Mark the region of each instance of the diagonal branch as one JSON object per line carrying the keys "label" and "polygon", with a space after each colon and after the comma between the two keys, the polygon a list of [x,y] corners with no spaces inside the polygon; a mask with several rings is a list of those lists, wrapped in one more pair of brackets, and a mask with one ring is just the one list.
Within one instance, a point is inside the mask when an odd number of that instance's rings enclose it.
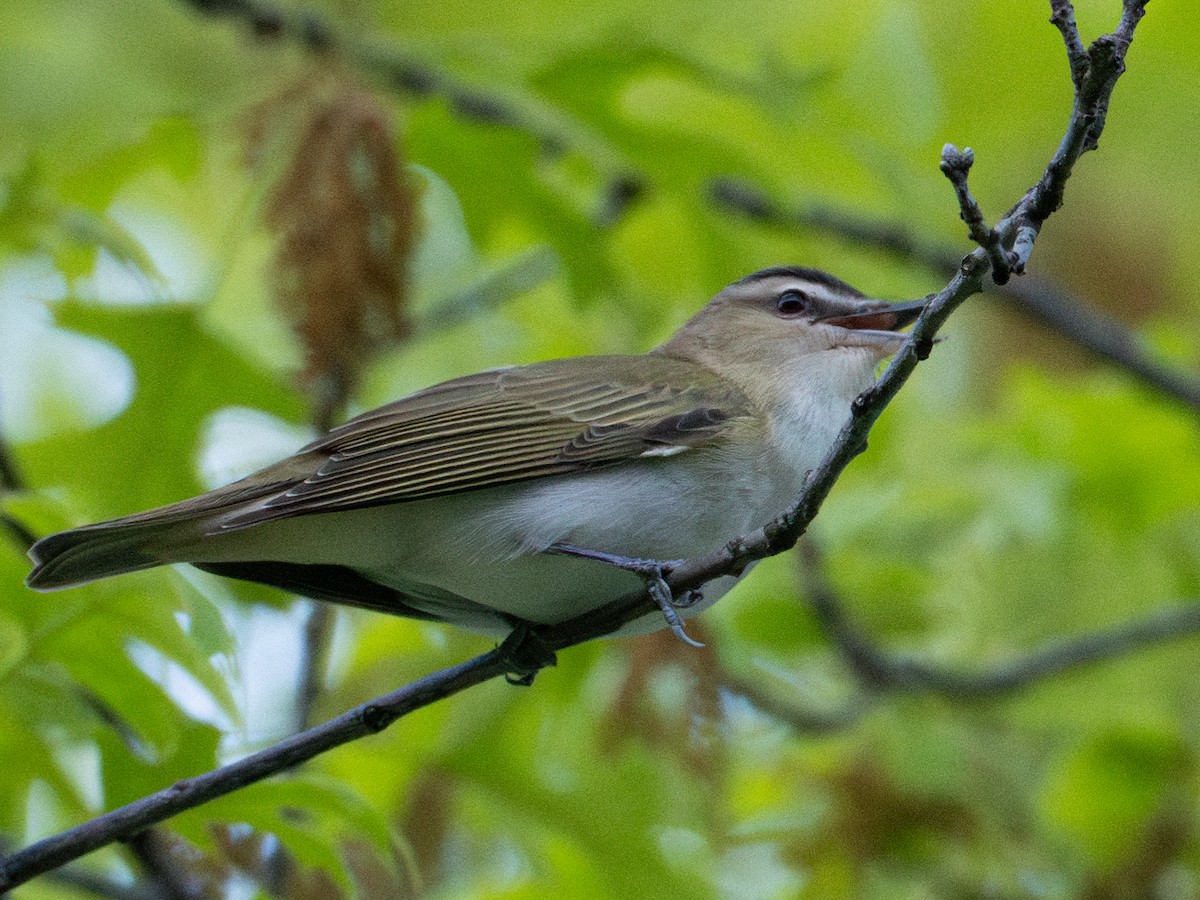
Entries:
{"label": "diagonal branch", "polygon": [[[988,294],[1003,298],[1018,310],[1052,329],[1096,358],[1130,372],[1152,388],[1200,413],[1200,377],[1163,365],[1142,347],[1133,332],[1118,320],[1100,312],[1049,281],[1028,275],[989,289]],[[777,203],[752,184],[738,179],[720,178],[709,183],[709,198],[723,209],[776,228],[799,231],[821,230],[863,247],[880,250],[940,273],[951,271],[958,265],[962,254],[952,245],[922,239],[900,224],[857,215],[819,205],[786,207]]]}
{"label": "diagonal branch", "polygon": [[960,671],[934,666],[909,656],[891,653],[880,647],[851,620],[832,585],[824,575],[821,556],[815,544],[806,538],[799,543],[805,589],[816,617],[863,687],[873,693],[934,694],[955,699],[985,699],[1007,695],[1052,677],[1169,641],[1200,634],[1200,601],[1161,607],[1144,617],[1101,630],[1054,640],[1039,649],[976,671]]}
{"label": "diagonal branch", "polygon": [[437,672],[347,712],[331,720],[228,765],[196,777],[179,781],[170,787],[31,845],[0,860],[0,895],[31,878],[113,842],[130,839],[148,827],[171,816],[298,765],[334,747],[382,730],[398,718],[469,687],[506,673],[509,659],[500,647],[464,663]]}
{"label": "diagonal branch", "polygon": [[[530,634],[516,632],[499,648],[454,667],[442,670],[223,768],[179,782],[169,788],[25,848],[0,861],[0,893],[115,840],[126,839],[175,814],[306,761],[334,747],[378,731],[405,714],[497,676],[512,673],[525,676],[553,660],[551,652],[606,634],[655,607],[645,592],[636,592],[561,625],[535,627]],[[676,597],[721,575],[739,572],[750,562],[793,547],[816,514],[842,470],[864,449],[870,428],[933,345],[934,336],[952,312],[971,295],[981,290],[990,265],[989,254],[981,247],[965,257],[948,285],[932,297],[907,341],[876,384],[854,401],[851,417],[822,463],[811,473],[794,507],[759,530],[732,541],[716,552],[674,567],[666,581]],[[1086,139],[1090,131],[1097,137],[1143,2],[1128,1],[1117,33],[1099,38],[1088,51],[1092,64],[1076,90],[1077,98],[1065,138],[1040,181],[1013,208],[996,228],[1001,235],[1023,236],[1030,249],[1042,222],[1056,207],[1076,159],[1091,146]]]}
{"label": "diagonal branch", "polygon": [[243,24],[260,40],[285,39],[314,54],[339,54],[392,89],[416,98],[440,96],[457,116],[484,124],[515,128],[533,137],[546,155],[556,156],[573,147],[585,151],[605,180],[600,202],[592,218],[601,228],[616,221],[630,204],[645,192],[644,176],[635,170],[620,150],[584,122],[565,120],[559,113],[538,104],[484,91],[432,66],[410,50],[381,42],[356,39],[317,10],[269,0],[182,0],[205,15],[228,18]]}

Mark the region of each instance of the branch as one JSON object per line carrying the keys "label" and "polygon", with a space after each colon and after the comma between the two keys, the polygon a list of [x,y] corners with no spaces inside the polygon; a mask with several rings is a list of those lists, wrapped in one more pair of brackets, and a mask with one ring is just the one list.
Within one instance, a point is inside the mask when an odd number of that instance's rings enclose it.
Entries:
{"label": "branch", "polygon": [[[445,669],[218,770],[176,783],[171,787],[19,851],[0,861],[0,891],[11,889],[32,877],[116,840],[127,839],[157,822],[308,760],[336,746],[381,730],[401,716],[504,673],[528,680],[540,667],[553,663],[553,651],[607,634],[656,607],[645,591],[637,591],[566,623],[517,630],[498,648],[452,668]],[[865,447],[869,429],[933,345],[933,338],[952,312],[971,295],[980,291],[990,266],[990,255],[981,247],[965,257],[947,287],[933,296],[906,341],[876,384],[854,401],[851,417],[822,463],[811,473],[794,507],[763,527],[706,556],[681,563],[665,577],[675,597],[719,576],[741,572],[749,562],[790,549],[812,521],[840,473]],[[1047,198],[1060,197],[1075,161],[1089,146],[1079,133],[1101,124],[1121,64],[1137,19],[1129,11],[1144,4],[1127,1],[1121,36],[1106,35],[1093,44],[1088,55],[1107,62],[1092,65],[1076,92],[1090,100],[1076,103],[1064,141],[1039,182],[1015,205],[997,229],[1002,234],[1023,234],[1031,245],[1049,208]],[[245,0],[222,0],[221,6],[243,6]],[[1100,44],[1112,51],[1095,52]]]}
{"label": "branch", "polygon": [[341,744],[381,731],[400,716],[512,670],[512,648],[503,646],[464,663],[439,671],[345,713],[325,723],[216,770],[178,782],[164,790],[104,814],[71,829],[38,842],[0,860],[0,893],[10,890],[35,876],[116,841],[131,839],[145,829],[172,816],[297,765]]}
{"label": "branch", "polygon": [[953,144],[946,144],[943,149],[940,169],[952,183],[960,206],[960,216],[967,225],[969,235],[988,255],[992,270],[992,280],[1000,286],[1008,281],[1015,262],[1015,254],[1004,249],[1001,233],[987,227],[982,211],[968,187],[968,173],[974,162],[974,152],[969,148],[960,151]]}
{"label": "branch", "polygon": [[0,492],[16,492],[24,490],[24,483],[17,470],[6,443],[0,435]]}
{"label": "branch", "polygon": [[117,882],[98,874],[71,867],[65,867],[52,873],[48,878],[52,877],[55,882],[75,892],[82,892],[108,900],[171,900],[155,887],[143,882],[138,882],[128,885]]}
{"label": "branch", "polygon": [[1096,632],[1060,639],[1030,653],[977,672],[958,672],[940,669],[913,661],[897,660],[898,670],[905,691],[934,693],[961,699],[993,697],[1014,692],[1062,673],[1113,659],[1148,647],[1200,633],[1200,600],[1159,609],[1142,618]]}
{"label": "branch", "polygon": [[334,614],[332,606],[326,602],[307,599],[308,613],[305,619],[300,648],[294,717],[295,731],[301,731],[310,724],[313,707],[321,690],[321,682],[328,659]]}
{"label": "branch", "polygon": [[1051,0],[1052,15],[1050,21],[1061,32],[1065,44],[1073,83],[1077,91],[1081,89],[1083,81],[1087,75],[1088,55],[1078,31],[1073,6],[1069,0]]}
{"label": "branch", "polygon": [[1156,644],[1200,634],[1200,601],[1157,609],[1143,618],[1098,631],[1057,640],[1026,654],[975,672],[954,671],[884,651],[852,623],[831,584],[823,574],[820,555],[812,541],[800,541],[806,590],[817,618],[858,679],[871,691],[882,693],[934,694],[955,699],[986,699],[1010,694],[1068,671],[1107,661]]}
{"label": "branch", "polygon": [[172,860],[170,849],[163,834],[158,829],[146,829],[132,836],[126,843],[158,890],[161,900],[190,900],[202,895],[199,883],[194,883],[182,869]]}
{"label": "branch", "polygon": [[758,681],[728,673],[722,679],[722,684],[731,691],[744,697],[752,703],[755,708],[799,732],[815,734],[829,734],[844,730],[857,723],[872,706],[875,695],[865,692],[848,701],[840,708],[820,711],[802,708],[791,702],[785,701],[772,692],[765,690]]}
{"label": "branch", "polygon": [[559,113],[468,86],[446,72],[433,67],[403,49],[380,42],[352,41],[327,19],[312,9],[298,9],[262,0],[183,0],[186,4],[209,16],[223,16],[242,21],[259,40],[287,39],[315,54],[339,53],[363,71],[373,74],[390,88],[418,98],[441,96],[459,117],[485,124],[510,127],[532,136],[546,155],[557,156],[574,147],[589,155],[605,182],[593,220],[600,228],[616,223],[628,206],[645,192],[645,180],[610,142],[586,125],[573,120],[568,127]]}
{"label": "branch", "polygon": [[[298,657],[293,716],[294,730],[300,732],[310,724],[312,710],[321,689],[321,683],[328,657],[328,643],[331,637],[334,612],[328,603],[309,598],[298,598],[295,602],[307,608]],[[325,377],[316,379],[312,409],[312,422],[316,434],[326,433],[334,427],[346,403],[349,380],[344,378]]]}
{"label": "branch", "polygon": [[[1095,358],[1127,371],[1152,388],[1192,410],[1200,413],[1200,377],[1166,366],[1144,350],[1133,332],[1118,320],[1100,312],[1049,281],[1028,275],[987,291],[1008,301],[1012,306],[1076,344]],[[709,198],[723,209],[770,226],[794,231],[823,231],[867,248],[878,249],[941,274],[955,269],[962,255],[954,246],[922,239],[901,224],[863,217],[819,205],[786,207],[776,203],[757,187],[739,179],[718,178],[709,183]]]}

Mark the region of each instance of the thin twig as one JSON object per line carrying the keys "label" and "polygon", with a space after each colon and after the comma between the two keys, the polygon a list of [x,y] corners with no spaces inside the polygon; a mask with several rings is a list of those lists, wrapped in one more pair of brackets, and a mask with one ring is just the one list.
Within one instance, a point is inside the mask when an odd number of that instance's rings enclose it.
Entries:
{"label": "thin twig", "polygon": [[[19,493],[25,489],[24,481],[12,457],[4,437],[0,433],[0,502],[8,493]],[[31,546],[36,538],[30,530],[17,519],[0,509],[0,527],[24,550]]]}
{"label": "thin twig", "polygon": [[313,707],[321,690],[321,684],[326,666],[334,616],[334,610],[330,604],[320,601],[306,601],[309,608],[301,638],[301,647],[299,660],[295,707],[295,730],[300,731],[309,726]]}
{"label": "thin twig", "polygon": [[144,881],[138,881],[131,884],[122,884],[102,875],[71,866],[66,866],[49,873],[47,877],[62,886],[80,892],[106,900],[170,900],[156,886]]}
{"label": "thin twig", "polygon": [[995,235],[986,225],[982,211],[974,197],[970,192],[968,182],[969,172],[974,162],[974,153],[970,147],[960,150],[952,144],[946,143],[942,150],[939,168],[952,184],[959,202],[961,219],[967,224],[969,237],[976,243],[985,247],[991,242],[995,242]]}
{"label": "thin twig", "polygon": [[22,550],[27,550],[36,540],[36,536],[21,521],[0,510],[0,526]]}
{"label": "thin twig", "polygon": [[992,281],[1001,286],[1009,280],[1014,259],[1002,246],[1002,237],[997,230],[988,227],[981,209],[975,197],[970,193],[968,181],[969,171],[974,161],[974,153],[969,147],[961,150],[949,143],[943,146],[940,169],[953,185],[960,208],[960,216],[967,225],[970,238],[987,252],[991,265]]}
{"label": "thin twig", "polygon": [[1066,49],[1072,80],[1078,91],[1087,75],[1088,63],[1088,53],[1082,41],[1077,27],[1073,5],[1069,0],[1051,0],[1052,15],[1050,21],[1061,32]]}
{"label": "thin twig", "polygon": [[[312,710],[320,691],[328,655],[328,643],[331,637],[334,612],[330,604],[317,600],[303,598],[295,601],[306,609],[298,657],[293,723],[293,730],[300,733],[311,724]],[[312,392],[312,421],[317,434],[323,434],[333,428],[346,406],[350,386],[347,380],[331,376],[317,379]]]}
{"label": "thin twig", "polygon": [[869,692],[863,692],[839,708],[828,710],[817,710],[799,707],[795,703],[783,700],[776,692],[766,690],[760,681],[727,673],[722,679],[723,685],[731,691],[744,697],[757,709],[797,731],[810,734],[829,734],[845,730],[857,723],[871,707],[877,695]]}
{"label": "thin twig", "polygon": [[[1153,358],[1140,344],[1135,334],[1119,320],[1100,312],[1049,281],[1031,274],[989,290],[987,295],[1002,298],[1019,311],[1044,324],[1096,358],[1130,372],[1152,388],[1196,411],[1200,411],[1200,377],[1171,368]],[[710,182],[709,197],[722,208],[773,227],[802,231],[816,230],[830,233],[856,244],[884,251],[942,274],[958,267],[962,253],[953,246],[921,238],[901,224],[856,215],[819,205],[786,207],[772,201],[763,191],[742,180],[723,178]],[[1013,252],[1021,241],[1019,228]]]}
{"label": "thin twig", "polygon": [[1105,629],[1055,640],[1036,650],[977,671],[965,672],[934,666],[913,657],[886,652],[852,622],[841,599],[825,575],[821,556],[814,542],[806,538],[799,542],[805,593],[818,620],[859,681],[872,693],[930,693],[957,699],[981,699],[1001,697],[1063,673],[1119,657],[1150,646],[1200,633],[1200,601],[1156,609],[1145,617]]}
{"label": "thin twig", "polygon": [[170,850],[162,833],[156,829],[148,828],[130,837],[126,842],[133,854],[141,864],[151,882],[156,885],[163,900],[194,900],[201,896],[200,884],[194,884],[171,858]]}
{"label": "thin twig", "polygon": [[18,471],[5,441],[0,435],[0,492],[18,492],[24,490],[24,482]]}
{"label": "thin twig", "polygon": [[362,71],[367,72],[391,88],[417,98],[440,96],[460,118],[515,129],[534,138],[547,156],[559,156],[571,148],[586,153],[605,181],[593,220],[600,228],[613,224],[636,198],[645,192],[645,179],[613,144],[581,120],[566,120],[560,111],[481,90],[463,82],[394,44],[351,38],[313,8],[302,8],[259,0],[183,0],[206,15],[227,17],[244,23],[259,40],[287,39],[315,54],[339,53]]}

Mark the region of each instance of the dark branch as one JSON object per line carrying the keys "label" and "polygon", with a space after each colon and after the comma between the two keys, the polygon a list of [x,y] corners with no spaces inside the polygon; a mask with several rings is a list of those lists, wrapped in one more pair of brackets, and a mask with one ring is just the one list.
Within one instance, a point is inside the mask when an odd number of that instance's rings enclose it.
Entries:
{"label": "dark branch", "polygon": [[[989,290],[989,294],[1003,298],[1019,311],[1044,324],[1099,359],[1126,370],[1155,389],[1195,411],[1200,411],[1200,377],[1177,371],[1157,361],[1142,348],[1133,332],[1119,321],[1100,312],[1050,282],[1030,275]],[[799,231],[820,230],[868,248],[878,249],[926,267],[939,274],[951,271],[960,263],[961,252],[951,245],[924,240],[900,224],[859,216],[821,206],[784,207],[772,201],[766,194],[744,181],[725,178],[710,183],[710,198],[720,207],[773,227]]]}
{"label": "dark branch", "polygon": [[[0,502],[8,493],[18,493],[25,489],[24,481],[20,474],[2,435],[0,435]],[[27,549],[36,539],[30,530],[15,518],[0,509],[0,527],[23,549]]]}
{"label": "dark branch", "polygon": [[[294,731],[303,731],[310,723],[312,710],[320,691],[331,635],[334,612],[329,604],[313,599],[298,599],[297,603],[307,607],[298,660],[294,716]],[[319,434],[325,433],[334,427],[344,410],[351,382],[346,378],[327,374],[316,379],[312,392],[312,419],[314,430]]]}
{"label": "dark branch", "polygon": [[889,653],[877,645],[851,621],[840,598],[824,574],[821,557],[815,545],[807,539],[799,543],[803,564],[801,571],[805,589],[815,615],[859,681],[870,691],[881,693],[930,693],[957,699],[985,699],[1007,695],[1063,673],[1119,657],[1150,646],[1200,633],[1200,602],[1161,608],[1143,618],[1099,631],[1056,640],[1035,651],[975,672],[956,671],[931,665],[910,657]]}
{"label": "dark branch", "polygon": [[321,690],[321,682],[325,669],[334,616],[333,607],[324,601],[308,601],[309,610],[305,621],[300,650],[298,682],[296,690],[295,729],[300,732],[310,724],[312,709]]}
{"label": "dark branch", "polygon": [[934,667],[915,661],[896,660],[897,687],[908,692],[927,692],[960,699],[995,697],[1017,691],[1062,673],[1106,661],[1173,640],[1200,634],[1200,601],[1182,605],[1158,608],[1144,618],[1092,633],[1060,639],[1028,654],[978,672],[955,672]]}
{"label": "dark branch", "polygon": [[63,867],[47,876],[55,882],[76,892],[82,892],[107,900],[169,900],[166,896],[154,886],[144,882],[137,882],[128,885],[119,883],[101,875],[72,867]]}
{"label": "dark branch", "polygon": [[0,526],[23,551],[27,549],[36,541],[36,537],[21,521],[6,513],[0,511]]}
{"label": "dark branch", "polygon": [[325,723],[216,770],[178,782],[164,790],[97,817],[74,828],[38,842],[0,860],[0,893],[12,889],[33,877],[115,841],[128,840],[141,831],[172,816],[297,765],[341,744],[381,731],[403,715],[509,671],[509,656],[502,647],[450,668],[444,669],[349,711]]}
{"label": "dark branch", "polygon": [[184,0],[188,5],[208,15],[228,17],[243,22],[256,37],[263,40],[289,40],[316,54],[337,53],[391,88],[417,98],[441,96],[459,117],[485,124],[513,128],[533,137],[547,156],[558,156],[574,146],[585,150],[605,183],[593,220],[600,228],[613,224],[633,200],[644,192],[644,179],[611,143],[578,119],[565,126],[561,115],[527,104],[518,105],[511,100],[462,83],[444,71],[432,67],[397,46],[351,39],[316,11],[258,0]]}
{"label": "dark branch", "polygon": [[1000,286],[1008,282],[1015,259],[1003,246],[1001,236],[997,230],[988,227],[978,202],[970,192],[968,182],[969,171],[974,161],[974,152],[969,148],[961,150],[951,144],[943,146],[940,168],[953,185],[960,208],[960,216],[967,225],[970,238],[988,253],[993,281]]}
{"label": "dark branch", "polygon": [[156,829],[146,829],[128,839],[126,843],[140,863],[151,881],[157,888],[161,900],[195,900],[203,895],[200,883],[192,883],[185,872],[171,858],[171,851],[161,832]]}
{"label": "dark branch", "polygon": [[865,692],[845,703],[842,707],[829,710],[816,710],[802,708],[791,702],[783,700],[776,693],[765,690],[758,681],[727,674],[721,679],[724,686],[733,692],[746,698],[760,711],[800,732],[814,734],[828,734],[841,731],[854,725],[871,708],[874,695]]}
{"label": "dark branch", "polygon": [[0,435],[0,492],[16,492],[24,490],[24,482],[19,474],[6,443]]}

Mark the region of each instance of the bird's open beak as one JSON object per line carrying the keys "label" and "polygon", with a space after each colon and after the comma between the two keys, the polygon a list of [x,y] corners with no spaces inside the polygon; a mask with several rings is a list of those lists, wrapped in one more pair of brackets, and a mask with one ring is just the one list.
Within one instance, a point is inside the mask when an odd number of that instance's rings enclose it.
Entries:
{"label": "bird's open beak", "polygon": [[818,321],[848,329],[894,332],[912,323],[926,307],[928,301],[921,300],[907,303],[893,304],[882,302],[874,302],[864,306],[863,311],[845,315],[832,316]]}

